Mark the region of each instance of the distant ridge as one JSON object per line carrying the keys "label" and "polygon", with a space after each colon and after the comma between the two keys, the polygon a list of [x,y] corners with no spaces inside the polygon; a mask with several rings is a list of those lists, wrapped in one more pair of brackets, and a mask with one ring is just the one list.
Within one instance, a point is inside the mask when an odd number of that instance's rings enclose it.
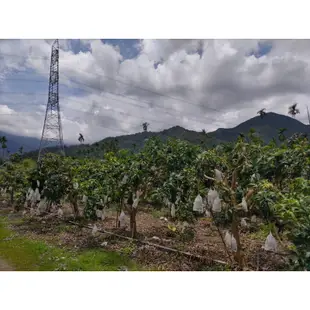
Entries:
{"label": "distant ridge", "polygon": [[7,150],[11,151],[10,152],[10,153],[14,153],[18,151],[21,146],[23,146],[24,151],[26,152],[38,149],[40,144],[40,140],[36,138],[23,136],[14,135],[12,134],[0,131],[0,136],[4,136],[8,139],[7,146]]}
{"label": "distant ridge", "polygon": [[278,139],[278,132],[280,128],[285,128],[287,129],[285,133],[286,136],[291,136],[295,133],[309,133],[310,137],[310,126],[306,125],[295,119],[291,117],[284,115],[273,113],[273,112],[268,113],[262,118],[259,116],[254,117],[240,124],[233,128],[227,129],[219,129],[209,134],[213,136],[218,140],[221,140],[227,142],[232,141],[236,139],[240,133],[247,134],[252,127],[257,132],[266,143],[270,142],[273,138]]}
{"label": "distant ridge", "polygon": [[[240,133],[247,134],[252,127],[267,144],[272,138],[278,139],[278,132],[280,128],[286,128],[285,136],[289,137],[296,133],[310,133],[310,127],[291,117],[270,112],[266,114],[263,118],[259,116],[254,117],[240,124],[233,128],[220,128],[215,131],[206,134],[183,128],[179,126],[174,126],[168,129],[163,130],[159,132],[143,132],[132,134],[106,138],[90,145],[74,145],[66,147],[66,155],[75,155],[82,152],[95,156],[102,156],[103,145],[107,144],[117,138],[119,148],[126,149],[132,149],[139,150],[149,138],[156,136],[164,141],[171,137],[185,140],[195,144],[204,144],[210,146],[225,142],[230,142],[236,140]],[[40,139],[26,137],[22,137],[6,134],[0,131],[0,135],[5,135],[8,139],[8,149],[12,152],[16,152],[22,144],[26,152],[35,150],[39,147]],[[31,152],[34,157],[38,152]]]}

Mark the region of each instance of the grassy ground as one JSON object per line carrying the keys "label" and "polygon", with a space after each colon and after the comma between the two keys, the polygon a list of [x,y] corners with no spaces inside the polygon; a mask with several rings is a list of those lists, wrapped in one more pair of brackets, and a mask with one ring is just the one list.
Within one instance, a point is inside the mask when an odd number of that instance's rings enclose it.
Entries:
{"label": "grassy ground", "polygon": [[[107,234],[100,234],[92,236],[90,227],[95,224],[99,228],[122,235],[129,236],[128,223],[125,230],[115,229],[115,211],[108,211],[105,221],[82,221],[88,228],[76,226],[64,219],[61,220],[51,214],[41,217],[32,217],[27,214],[22,215],[22,212],[10,213],[11,209],[0,207],[0,270],[4,270],[1,266],[1,259],[16,270],[42,270],[46,271],[59,270],[77,271],[81,270],[88,271],[111,271],[123,269],[132,270],[157,271],[180,271],[231,270],[223,244],[216,228],[209,219],[199,219],[188,229],[182,233],[177,223],[171,223],[177,227],[177,232],[172,232],[166,220],[160,218],[166,214],[146,209],[139,212],[137,216],[139,239],[170,248],[184,251],[204,257],[207,261],[194,260],[180,254],[162,250],[155,246],[132,242]],[[244,251],[247,270],[284,270],[287,263],[285,257],[277,254],[264,251],[262,247],[270,229],[269,225],[254,224],[240,232]],[[226,265],[215,263],[214,260],[219,260],[226,263]]]}
{"label": "grassy ground", "polygon": [[[125,266],[129,270],[137,270],[137,266],[124,256],[114,252],[110,252],[99,249],[95,249],[80,251],[65,249],[49,244],[43,241],[35,240],[31,240],[16,233],[9,227],[14,221],[5,216],[1,215],[0,218],[0,257],[13,267],[16,271],[55,271],[59,270],[76,271],[116,271]],[[14,222],[21,221],[20,218]]]}

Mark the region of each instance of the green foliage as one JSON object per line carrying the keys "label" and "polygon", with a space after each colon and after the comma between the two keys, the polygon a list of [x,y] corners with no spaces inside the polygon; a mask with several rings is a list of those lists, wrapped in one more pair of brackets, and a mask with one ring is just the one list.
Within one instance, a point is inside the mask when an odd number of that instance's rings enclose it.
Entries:
{"label": "green foliage", "polygon": [[[252,129],[247,136],[240,136],[235,143],[224,144],[211,149],[205,150],[200,147],[180,140],[170,139],[164,142],[157,138],[150,138],[141,151],[135,153],[116,149],[104,153],[103,159],[83,159],[63,158],[56,155],[49,155],[44,159],[39,173],[46,182],[44,186],[44,195],[54,202],[73,194],[80,200],[84,194],[88,197],[85,212],[85,217],[94,218],[96,209],[112,204],[122,208],[125,200],[141,189],[143,193],[142,199],[159,204],[169,209],[174,203],[176,211],[176,220],[187,221],[194,221],[193,204],[195,197],[199,194],[205,198],[210,188],[218,189],[224,206],[221,213],[215,216],[216,222],[224,226],[232,222],[231,208],[241,203],[242,198],[252,189],[253,194],[248,200],[249,217],[254,214],[262,218],[268,226],[276,219],[280,219],[286,223],[288,239],[294,244],[294,260],[293,265],[295,269],[310,269],[310,200],[310,148],[308,140],[301,137],[295,139],[289,144],[280,130],[282,143],[278,144],[273,140],[265,146]],[[1,187],[13,186],[21,193],[29,187],[26,180],[32,169],[17,161],[2,168],[0,176]],[[211,178],[205,178],[214,176],[214,168],[224,173],[226,186],[221,186]],[[78,183],[78,189],[74,189],[73,183]],[[233,175],[238,176],[233,185]]]}
{"label": "green foliage", "polygon": [[39,174],[43,177],[44,181],[43,196],[49,201],[55,203],[60,203],[60,200],[66,196],[70,191],[73,187],[73,182],[72,175],[71,171],[74,164],[71,159],[67,158],[65,159],[55,154],[47,154],[42,160],[40,167]]}
{"label": "green foliage", "polygon": [[10,192],[11,196],[11,199],[15,199],[11,203],[15,202],[15,206],[19,206],[23,204],[25,200],[26,192],[29,187],[28,177],[35,169],[36,165],[33,161],[28,159],[24,159],[24,160],[13,163],[8,161],[0,170],[0,188],[3,188]]}

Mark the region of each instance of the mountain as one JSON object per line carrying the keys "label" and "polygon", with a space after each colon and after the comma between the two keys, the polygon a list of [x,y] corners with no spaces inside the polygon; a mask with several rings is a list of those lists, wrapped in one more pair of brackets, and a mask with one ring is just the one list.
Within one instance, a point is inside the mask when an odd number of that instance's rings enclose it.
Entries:
{"label": "mountain", "polygon": [[22,145],[25,152],[35,150],[39,148],[40,142],[40,140],[36,138],[31,137],[19,136],[0,131],[0,137],[4,135],[7,139],[7,150],[11,152],[9,153],[14,153],[18,151]]}
{"label": "mountain", "polygon": [[[142,132],[134,134],[106,138],[91,145],[75,145],[66,147],[66,154],[70,156],[81,154],[86,154],[97,157],[102,156],[104,149],[111,148],[116,138],[117,139],[118,147],[124,149],[132,149],[139,150],[149,138],[156,136],[164,141],[171,137],[182,139],[195,144],[203,144],[207,146],[212,146],[221,143],[236,141],[240,133],[247,134],[252,127],[267,144],[273,138],[278,139],[278,130],[282,128],[286,128],[285,136],[289,137],[296,133],[310,133],[310,127],[291,117],[270,112],[266,114],[264,118],[257,116],[246,121],[233,128],[220,128],[215,131],[207,133],[193,131],[177,126],[158,132]],[[37,148],[39,144],[39,140],[34,138],[11,136],[11,148],[16,150],[24,143],[26,151],[26,145],[32,145],[33,149]],[[28,155],[35,158],[37,155],[37,151],[28,153]],[[9,141],[10,136],[6,135]],[[53,152],[55,149],[51,149]]]}
{"label": "mountain", "polygon": [[[263,139],[266,144],[274,138],[278,141],[278,131],[282,128],[286,128],[285,135],[289,137],[296,133],[309,133],[310,137],[310,127],[291,117],[270,112],[263,117],[257,116],[246,121],[233,128],[220,128],[215,131],[205,134],[203,133],[185,129],[179,126],[175,126],[169,129],[164,130],[160,132],[145,132],[137,133],[132,135],[120,136],[117,137],[119,148],[132,149],[134,144],[136,149],[138,149],[142,147],[147,139],[154,136],[158,136],[164,141],[170,137],[182,139],[195,144],[204,144],[208,146],[216,145],[222,143],[235,141],[241,133],[247,135],[251,129],[255,129],[256,133]],[[107,138],[97,142],[100,145],[109,142],[114,138]]]}
{"label": "mountain", "polygon": [[255,129],[255,130],[266,143],[270,142],[274,138],[278,139],[278,130],[282,128],[286,128],[285,135],[286,137],[290,137],[295,133],[308,133],[310,137],[310,126],[306,125],[295,119],[291,117],[270,112],[266,114],[263,118],[257,116],[246,121],[233,128],[227,129],[220,128],[213,132],[209,134],[213,137],[218,141],[229,142],[234,140],[238,137],[239,133],[247,134],[251,128]]}

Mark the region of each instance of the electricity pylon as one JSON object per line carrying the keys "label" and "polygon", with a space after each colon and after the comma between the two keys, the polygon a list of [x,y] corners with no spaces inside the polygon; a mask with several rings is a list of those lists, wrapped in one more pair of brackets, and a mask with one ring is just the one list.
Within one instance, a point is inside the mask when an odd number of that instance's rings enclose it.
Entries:
{"label": "electricity pylon", "polygon": [[50,67],[49,88],[48,100],[46,110],[40,145],[38,158],[38,162],[40,162],[43,156],[48,150],[47,148],[51,146],[55,146],[59,148],[61,154],[65,155],[64,148],[62,128],[60,111],[59,104],[59,44],[58,40],[55,40],[52,46],[51,59]]}

